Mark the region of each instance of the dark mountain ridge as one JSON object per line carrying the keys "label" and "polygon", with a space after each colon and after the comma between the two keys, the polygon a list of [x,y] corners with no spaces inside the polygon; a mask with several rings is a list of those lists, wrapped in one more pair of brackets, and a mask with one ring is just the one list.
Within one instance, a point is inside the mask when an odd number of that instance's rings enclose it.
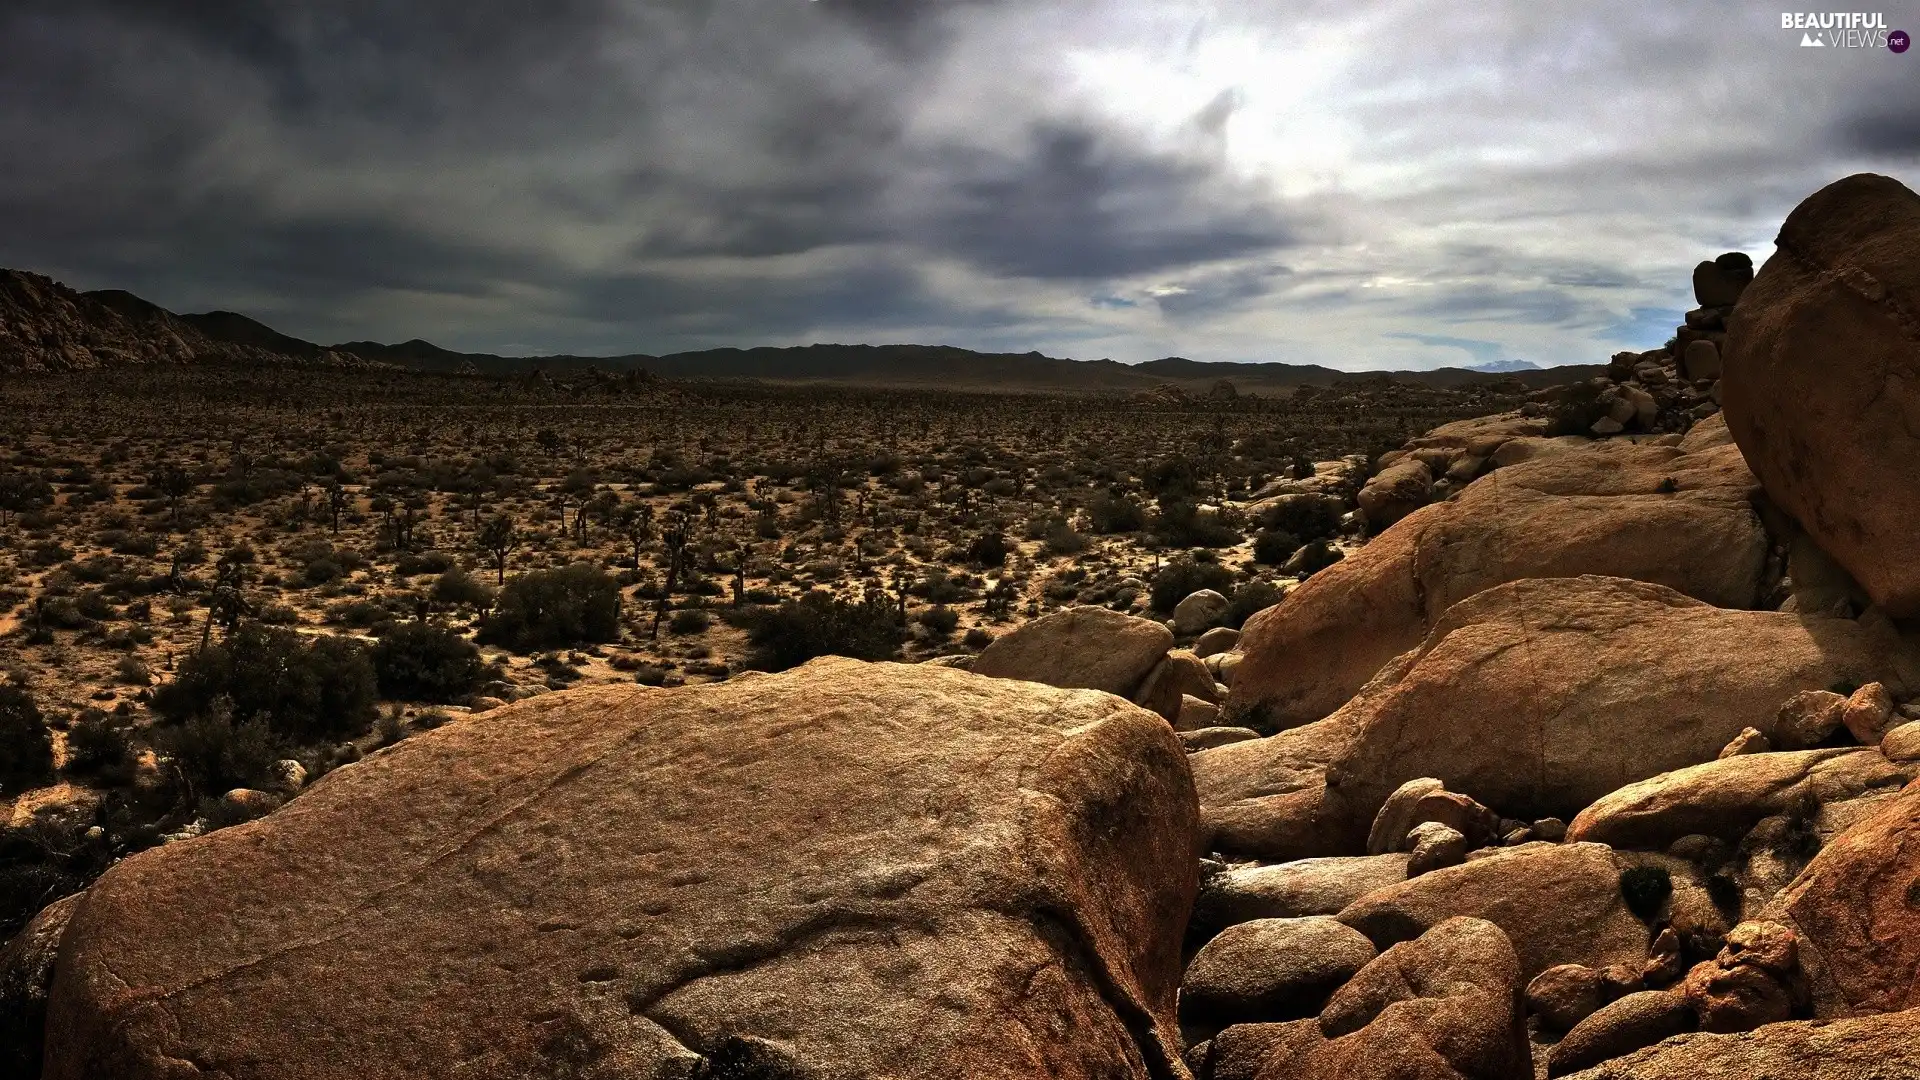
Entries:
{"label": "dark mountain ridge", "polygon": [[171,363],[241,363],[339,367],[395,367],[426,371],[500,376],[592,370],[616,373],[643,371],[666,378],[1075,392],[1138,392],[1168,385],[1204,393],[1225,379],[1241,392],[1273,391],[1308,385],[1325,386],[1385,376],[1407,383],[1443,387],[1486,384],[1516,379],[1532,388],[1569,382],[1604,372],[1600,364],[1492,374],[1457,368],[1417,371],[1351,373],[1316,365],[1210,362],[1171,357],[1136,365],[1052,357],[1039,353],[984,353],[952,346],[901,344],[818,344],[790,347],[721,348],[664,355],[514,357],[447,350],[419,338],[396,344],[360,341],[324,346],[288,335],[230,310],[181,315],[120,289],[80,293],[41,275],[0,269],[0,371],[64,371],[130,364]]}

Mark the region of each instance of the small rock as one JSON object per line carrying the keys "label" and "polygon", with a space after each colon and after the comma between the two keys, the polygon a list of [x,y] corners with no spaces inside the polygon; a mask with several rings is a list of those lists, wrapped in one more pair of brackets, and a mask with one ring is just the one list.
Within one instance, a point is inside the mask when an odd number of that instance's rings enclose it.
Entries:
{"label": "small rock", "polygon": [[1903,763],[1920,760],[1920,721],[1909,721],[1890,728],[1883,737],[1879,745],[1881,752],[1890,760]]}
{"label": "small rock", "polygon": [[1562,964],[1541,972],[1526,986],[1525,997],[1529,1011],[1539,1017],[1542,1027],[1549,1031],[1562,1032],[1569,1030],[1611,1000],[1609,987],[1598,970],[1579,964]]}
{"label": "small rock", "polygon": [[1722,360],[1717,346],[1710,340],[1697,340],[1688,344],[1683,355],[1683,369],[1688,379],[1719,379],[1722,369]]}
{"label": "small rock", "polygon": [[1575,1025],[1549,1053],[1547,1076],[1556,1077],[1574,1073],[1694,1029],[1695,1016],[1686,999],[1669,991],[1643,991],[1626,995],[1596,1011]]}
{"label": "small rock", "polygon": [[1729,932],[1721,956],[1732,962],[1755,965],[1777,975],[1787,976],[1796,970],[1798,959],[1798,936],[1791,928],[1775,922],[1756,920],[1739,924]]}
{"label": "small rock", "polygon": [[1204,632],[1195,643],[1192,650],[1195,655],[1203,659],[1230,651],[1238,643],[1240,632],[1232,627],[1218,626]]}
{"label": "small rock", "polygon": [[1457,865],[1464,861],[1468,848],[1467,837],[1456,829],[1437,821],[1428,821],[1415,826],[1408,835],[1407,842],[1411,850],[1407,872],[1410,878],[1431,871]]}
{"label": "small rock", "polygon": [[1896,715],[1893,699],[1889,691],[1880,682],[1873,682],[1859,688],[1847,700],[1842,711],[1842,723],[1863,746],[1875,746],[1879,745]]}
{"label": "small rock", "polygon": [[220,801],[222,809],[229,817],[240,820],[252,820],[270,813],[280,805],[280,799],[264,791],[245,788],[235,788],[222,795]]}
{"label": "small rock", "polygon": [[1770,752],[1773,744],[1757,728],[1746,727],[1720,751],[1717,758],[1721,759],[1748,754]]}
{"label": "small rock", "polygon": [[279,787],[288,794],[296,793],[304,787],[308,776],[308,771],[302,763],[293,759],[282,759],[276,763],[273,770]]}
{"label": "small rock", "polygon": [[1836,693],[1822,690],[1806,690],[1793,695],[1780,708],[1775,719],[1771,740],[1776,747],[1786,751],[1813,748],[1824,742],[1841,726],[1848,699]]}
{"label": "small rock", "polygon": [[1591,424],[1590,431],[1596,436],[1609,436],[1618,434],[1624,431],[1624,425],[1610,416],[1603,416]]}
{"label": "small rock", "polygon": [[1216,726],[1176,732],[1189,753],[1262,737],[1257,732],[1249,728],[1225,726]]}
{"label": "small rock", "polygon": [[1230,926],[1201,949],[1186,969],[1178,999],[1181,1025],[1216,1031],[1236,1023],[1296,1019],[1318,1014],[1330,995],[1375,957],[1377,951],[1365,936],[1328,916],[1291,919],[1261,919]]}
{"label": "small rock", "polygon": [[1680,938],[1670,926],[1662,929],[1649,949],[1649,957],[1641,971],[1641,982],[1649,988],[1664,988],[1679,980],[1687,972]]}
{"label": "small rock", "polygon": [[1681,989],[1696,1015],[1702,1030],[1721,1033],[1750,1031],[1764,1024],[1790,1019],[1792,1006],[1788,990],[1777,975],[1755,964],[1724,964],[1724,958],[1699,963],[1689,972]]}
{"label": "small rock", "polygon": [[1219,592],[1209,589],[1203,589],[1190,594],[1177,603],[1173,613],[1173,628],[1176,634],[1182,637],[1191,637],[1203,633],[1225,616],[1230,607],[1230,600]]}
{"label": "small rock", "polygon": [[1530,827],[1534,838],[1545,842],[1554,843],[1562,842],[1566,837],[1568,826],[1562,819],[1552,817],[1535,820]]}
{"label": "small rock", "polygon": [[469,708],[472,713],[480,713],[505,706],[507,702],[498,697],[482,695],[471,698]]}
{"label": "small rock", "polygon": [[1183,694],[1177,716],[1173,723],[1175,730],[1182,732],[1216,727],[1221,711],[1217,705],[1188,694]]}

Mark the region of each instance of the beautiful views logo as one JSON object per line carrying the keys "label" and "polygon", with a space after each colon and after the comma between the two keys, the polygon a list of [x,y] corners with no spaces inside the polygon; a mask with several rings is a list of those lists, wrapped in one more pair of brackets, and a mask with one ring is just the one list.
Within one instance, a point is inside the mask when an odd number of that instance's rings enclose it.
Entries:
{"label": "beautiful views logo", "polygon": [[1846,12],[1787,12],[1781,14],[1781,29],[1802,31],[1801,47],[1822,48],[1886,48],[1895,53],[1904,53],[1911,43],[1905,31],[1889,30],[1884,13]]}

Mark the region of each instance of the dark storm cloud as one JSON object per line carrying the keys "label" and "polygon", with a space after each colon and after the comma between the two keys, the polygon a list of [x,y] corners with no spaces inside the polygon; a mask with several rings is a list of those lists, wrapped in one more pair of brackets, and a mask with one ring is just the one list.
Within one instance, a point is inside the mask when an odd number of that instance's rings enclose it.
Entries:
{"label": "dark storm cloud", "polygon": [[1034,131],[1023,155],[983,163],[952,159],[951,170],[975,173],[956,189],[957,205],[943,213],[931,233],[937,244],[992,270],[1021,277],[1079,279],[1114,277],[1171,269],[1285,247],[1295,242],[1298,228],[1273,206],[1233,189],[1203,165],[1168,155],[1144,154],[1081,127],[1049,125]]}
{"label": "dark storm cloud", "polygon": [[0,0],[0,264],[51,271],[85,287],[128,287],[176,308],[243,307],[317,339],[430,337],[459,348],[526,342],[539,351],[651,351],[834,335],[850,340],[914,337],[1003,348],[1097,349],[1096,355],[1337,361],[1397,348],[1396,363],[1449,363],[1467,343],[1577,362],[1618,345],[1655,345],[1686,300],[1686,271],[1697,259],[1736,247],[1761,258],[1782,214],[1810,190],[1860,166],[1895,171],[1920,157],[1920,83],[1898,56],[1805,55],[1764,16],[1686,0],[1626,20],[1601,7],[1426,0],[1251,0],[1235,6],[1173,0],[169,0]]}

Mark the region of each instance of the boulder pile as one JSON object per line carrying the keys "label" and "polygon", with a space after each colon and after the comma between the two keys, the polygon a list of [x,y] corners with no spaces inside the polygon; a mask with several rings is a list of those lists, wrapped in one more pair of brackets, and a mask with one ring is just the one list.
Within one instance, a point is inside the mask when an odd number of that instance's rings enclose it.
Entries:
{"label": "boulder pile", "polygon": [[[1797,209],[1765,268],[1723,257],[1695,271],[1698,310],[1665,358],[1643,353],[1590,398],[1436,429],[1388,457],[1363,489],[1364,464],[1336,463],[1262,499],[1355,501],[1374,537],[1232,633],[1209,629],[1222,597],[1195,593],[1164,624],[1090,606],[1049,614],[997,639],[968,670],[835,660],[699,687],[555,692],[457,721],[328,774],[255,821],[129,857],[84,893],[48,908],[0,953],[0,1070],[51,1080],[452,1076],[613,1078],[1082,1077],[1200,1080],[1793,1080],[1920,1077],[1920,632],[1909,619],[1907,535],[1837,476],[1871,476],[1881,506],[1920,506],[1920,471],[1875,457],[1920,430],[1920,350],[1907,301],[1920,277],[1920,198],[1886,178],[1850,178]],[[1806,373],[1816,360],[1828,388],[1875,387],[1848,440],[1823,438]],[[1608,423],[1564,431],[1572,406],[1604,400]]]}

